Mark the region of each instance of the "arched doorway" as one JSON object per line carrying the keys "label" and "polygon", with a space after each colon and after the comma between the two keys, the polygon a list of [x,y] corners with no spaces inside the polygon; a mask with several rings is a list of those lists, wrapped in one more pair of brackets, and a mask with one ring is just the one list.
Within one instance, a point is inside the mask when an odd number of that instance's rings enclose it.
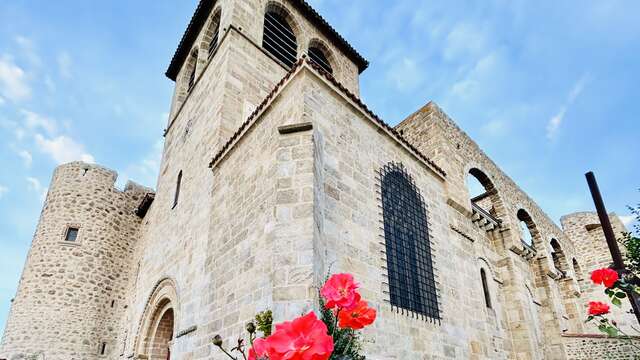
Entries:
{"label": "arched doorway", "polygon": [[174,313],[172,308],[167,308],[159,318],[159,320],[153,331],[153,336],[150,342],[148,351],[150,360],[169,360],[171,356],[170,346],[173,339],[174,327]]}
{"label": "arched doorway", "polygon": [[167,360],[172,358],[171,347],[175,338],[175,332],[178,324],[179,306],[175,283],[170,278],[165,278],[156,285],[148,301],[139,326],[139,337],[136,338],[135,348],[139,357],[151,360]]}

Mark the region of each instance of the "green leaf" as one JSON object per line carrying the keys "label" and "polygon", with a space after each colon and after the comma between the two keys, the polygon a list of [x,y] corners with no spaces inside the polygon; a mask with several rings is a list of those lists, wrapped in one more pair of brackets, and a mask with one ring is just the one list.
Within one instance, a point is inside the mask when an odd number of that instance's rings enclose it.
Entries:
{"label": "green leaf", "polygon": [[611,302],[615,305],[619,307],[621,307],[621,300],[618,298],[615,297],[611,299]]}
{"label": "green leaf", "polygon": [[590,315],[589,315],[586,320],[585,322],[589,322],[593,320],[594,318],[594,316]]}
{"label": "green leaf", "polygon": [[615,294],[616,298],[623,299],[627,297],[626,293],[624,292],[618,292]]}
{"label": "green leaf", "polygon": [[599,331],[600,331],[605,334],[608,334],[607,326],[603,324],[602,324],[598,326]]}
{"label": "green leaf", "polygon": [[605,289],[605,294],[606,294],[611,297],[613,293],[614,292],[610,289],[609,288]]}

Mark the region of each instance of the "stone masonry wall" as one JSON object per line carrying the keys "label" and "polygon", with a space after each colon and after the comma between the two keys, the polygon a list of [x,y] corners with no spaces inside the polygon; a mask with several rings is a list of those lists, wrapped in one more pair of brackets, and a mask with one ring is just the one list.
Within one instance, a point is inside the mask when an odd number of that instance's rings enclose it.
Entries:
{"label": "stone masonry wall", "polygon": [[[468,225],[471,236],[465,237],[450,228],[450,209],[447,203],[445,181],[425,164],[392,139],[365,114],[338,90],[309,70],[305,90],[305,112],[314,123],[315,163],[316,232],[317,276],[322,278],[328,271],[353,273],[361,284],[363,297],[378,309],[378,318],[373,328],[365,330],[365,347],[368,359],[443,359],[447,358],[492,359],[508,358],[511,340],[505,328],[505,299],[501,290],[502,285],[495,261],[497,257],[486,244],[490,242],[490,235],[473,227],[469,219]],[[433,254],[442,319],[438,321],[422,319],[390,307],[386,276],[379,185],[379,170],[389,162],[400,162],[408,169],[424,199],[427,207],[430,239],[433,244]],[[494,306],[491,310],[485,307],[480,276],[481,267],[489,274],[489,286]]]}
{"label": "stone masonry wall", "polygon": [[[631,340],[613,339],[600,335],[563,335],[568,360],[600,360],[604,359],[611,360],[635,360],[640,358],[640,350],[637,349],[640,347],[640,338],[635,338]],[[632,341],[635,346],[632,346]]]}
{"label": "stone masonry wall", "polygon": [[[582,318],[577,306],[578,285],[572,270],[566,263],[577,255],[572,243],[562,231],[539,207],[528,195],[524,192],[450,119],[435,104],[431,103],[395,127],[410,141],[444,168],[448,173],[446,193],[447,201],[458,213],[467,214],[471,212],[466,179],[471,169],[477,169],[484,174],[495,189],[495,216],[502,221],[500,244],[495,249],[503,255],[500,265],[506,288],[506,295],[509,299],[509,327],[514,338],[514,351],[522,356],[530,356],[541,348],[546,358],[562,357],[563,345],[558,335],[565,330],[580,332],[582,328]],[[517,214],[523,208],[530,217],[529,226],[531,230],[536,253],[531,257],[521,243],[521,234]],[[553,251],[550,244],[553,238],[561,245],[564,275],[556,269],[551,255]]]}
{"label": "stone masonry wall", "polygon": [[[576,259],[582,273],[579,281],[582,292],[580,306],[582,313],[586,313],[589,301],[599,301],[608,302],[608,298],[604,293],[604,288],[600,285],[594,285],[590,279],[590,273],[594,270],[611,266],[612,260],[597,213],[591,212],[579,212],[561,217],[562,226],[565,232],[574,243],[577,253]],[[637,325],[637,321],[631,310],[629,302],[625,298],[620,308],[612,306],[610,317],[618,322],[622,329],[629,333],[634,333],[630,326]],[[621,238],[627,230],[618,217],[612,213],[609,217],[617,238]],[[590,333],[599,333],[595,326],[591,325],[585,330]],[[624,252],[624,246],[620,250]]]}
{"label": "stone masonry wall", "polygon": [[[116,352],[115,342],[118,334],[120,316],[126,304],[126,285],[131,273],[131,257],[136,241],[135,235],[141,220],[133,213],[148,189],[129,183],[123,192],[113,188],[117,173],[98,166],[75,162],[58,167],[55,171],[15,298],[13,302],[0,352],[0,358],[14,359],[29,355],[45,354],[47,359],[55,360],[115,358]],[[66,242],[64,238],[69,226],[80,228],[76,242]],[[103,341],[107,344],[104,357],[99,355]]]}

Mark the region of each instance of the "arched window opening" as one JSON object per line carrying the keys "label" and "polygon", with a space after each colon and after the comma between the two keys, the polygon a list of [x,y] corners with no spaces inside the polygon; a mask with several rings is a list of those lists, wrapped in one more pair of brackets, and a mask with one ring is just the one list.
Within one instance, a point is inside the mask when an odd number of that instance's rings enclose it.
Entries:
{"label": "arched window opening", "polygon": [[579,281],[583,280],[582,270],[577,261],[574,257],[572,260],[572,262],[575,278],[578,282]]}
{"label": "arched window opening", "polygon": [[326,57],[325,52],[319,46],[315,45],[311,45],[308,50],[308,54],[310,59],[328,73],[332,74],[333,70],[331,66],[327,56]]}
{"label": "arched window opening", "polygon": [[210,26],[210,34],[207,34],[211,37],[208,43],[208,57],[210,60],[219,44],[219,30],[220,26],[221,12],[217,11],[212,18]]}
{"label": "arched window opening", "polygon": [[297,40],[292,28],[287,21],[285,13],[274,10],[270,10],[266,12],[264,22],[263,47],[266,51],[273,55],[287,67],[292,67],[297,60]]}
{"label": "arched window opening", "polygon": [[486,307],[490,309],[492,308],[492,304],[491,299],[486,273],[484,269],[482,268],[480,272],[481,272],[481,278],[484,295],[485,303]]}
{"label": "arched window opening", "polygon": [[559,243],[556,239],[551,239],[550,243],[552,250],[551,256],[555,267],[563,276],[566,276],[566,267],[564,263],[565,259],[564,253]]}
{"label": "arched window opening", "polygon": [[439,309],[429,235],[426,208],[423,198],[412,179],[401,164],[390,163],[381,169],[381,192],[389,288],[391,306],[406,310],[434,319],[440,319]]}
{"label": "arched window opening", "polygon": [[497,210],[500,202],[497,191],[494,185],[486,174],[476,168],[470,169],[466,180],[469,193],[472,210],[473,212],[495,226],[500,226],[502,222],[499,218]]}
{"label": "arched window opening", "polygon": [[192,53],[191,57],[190,62],[189,74],[187,90],[189,92],[192,90],[195,84],[198,58],[198,50],[196,50]]}
{"label": "arched window opening", "polygon": [[182,171],[180,171],[177,178],[176,187],[174,196],[174,200],[172,208],[175,208],[177,205],[178,204],[181,187],[182,177]]}
{"label": "arched window opening", "polygon": [[518,211],[517,216],[519,222],[521,239],[522,243],[527,246],[531,248],[535,248],[534,240],[535,238],[534,234],[536,233],[535,225],[530,215],[524,210],[522,209]]}

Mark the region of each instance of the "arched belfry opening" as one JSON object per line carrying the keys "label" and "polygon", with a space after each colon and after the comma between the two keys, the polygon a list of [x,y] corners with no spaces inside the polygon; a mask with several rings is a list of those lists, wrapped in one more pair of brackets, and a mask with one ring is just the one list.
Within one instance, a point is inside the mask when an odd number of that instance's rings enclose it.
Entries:
{"label": "arched belfry opening", "polygon": [[333,74],[332,58],[331,53],[329,49],[325,44],[318,40],[312,40],[309,45],[308,52],[309,58],[321,68],[329,74]]}
{"label": "arched belfry opening", "polygon": [[288,68],[292,67],[297,60],[298,49],[297,37],[295,31],[295,25],[290,14],[281,6],[273,3],[267,6],[264,19],[263,36],[263,48]]}
{"label": "arched belfry opening", "polygon": [[141,319],[138,331],[139,335],[136,339],[135,348],[139,358],[144,358],[152,360],[166,360],[171,359],[172,347],[175,336],[178,321],[177,320],[178,301],[176,289],[173,281],[167,278],[158,283],[148,301]]}

